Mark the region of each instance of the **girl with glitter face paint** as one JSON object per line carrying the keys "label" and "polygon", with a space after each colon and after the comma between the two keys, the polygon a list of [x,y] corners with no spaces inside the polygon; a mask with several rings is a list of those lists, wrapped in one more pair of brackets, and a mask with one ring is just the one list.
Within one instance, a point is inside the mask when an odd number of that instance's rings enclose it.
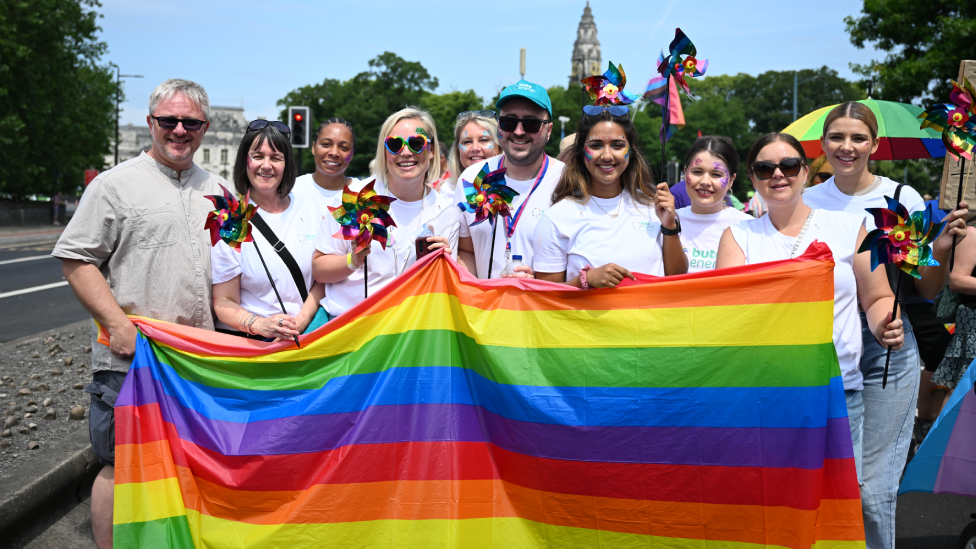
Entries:
{"label": "girl with glitter face paint", "polygon": [[444,193],[453,194],[456,186],[456,179],[467,168],[476,163],[501,154],[498,137],[498,122],[493,118],[484,115],[490,111],[473,111],[462,113],[458,116],[454,129],[454,140],[451,146],[448,163],[453,180],[442,184],[438,190]]}
{"label": "girl with glitter face paint", "polygon": [[543,214],[535,233],[535,257],[533,266],[537,278],[583,288],[615,288],[626,278],[635,280],[634,272],[660,276],[687,273],[688,262],[678,237],[680,230],[674,208],[674,200],[665,182],[655,187],[651,172],[639,144],[630,115],[615,116],[606,109],[599,114],[582,116],[569,159],[553,194],[553,206]]}
{"label": "girl with glitter face paint", "polygon": [[738,168],[738,156],[729,139],[717,136],[705,136],[697,140],[688,151],[684,162],[686,166],[684,179],[691,204],[676,211],[682,225],[681,241],[683,250],[689,261],[689,273],[715,269],[719,242],[723,231],[732,224],[752,217],[727,205],[726,197],[731,190]]}

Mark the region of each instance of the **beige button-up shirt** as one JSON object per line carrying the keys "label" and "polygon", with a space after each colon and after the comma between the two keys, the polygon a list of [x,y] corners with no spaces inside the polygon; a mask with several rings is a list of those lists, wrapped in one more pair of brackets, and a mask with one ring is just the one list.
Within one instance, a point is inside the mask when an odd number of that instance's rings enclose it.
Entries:
{"label": "beige button-up shirt", "polygon": [[[95,265],[105,277],[116,301],[126,314],[146,317],[210,330],[214,330],[209,233],[204,227],[207,215],[215,206],[205,195],[221,194],[220,184],[230,188],[225,180],[194,165],[177,176],[177,172],[157,162],[145,152],[98,176],[85,190],[77,210],[52,251],[53,257],[78,260]],[[112,355],[108,347],[95,343],[97,333],[93,330],[92,370],[127,371],[132,361]]]}

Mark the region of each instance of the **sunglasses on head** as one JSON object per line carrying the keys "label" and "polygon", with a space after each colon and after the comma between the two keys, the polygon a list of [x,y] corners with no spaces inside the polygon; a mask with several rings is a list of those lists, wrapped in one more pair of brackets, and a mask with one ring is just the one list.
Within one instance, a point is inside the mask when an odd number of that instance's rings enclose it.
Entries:
{"label": "sunglasses on head", "polygon": [[273,121],[258,119],[248,123],[247,131],[258,131],[265,128],[270,124],[281,133],[286,134],[290,134],[290,128],[284,123],[277,121]]}
{"label": "sunglasses on head", "polygon": [[772,178],[777,168],[779,168],[783,175],[787,177],[792,177],[798,175],[803,166],[803,160],[798,157],[790,157],[784,159],[777,163],[766,161],[755,162],[752,166],[752,170],[758,179],[765,180]]}
{"label": "sunglasses on head", "polygon": [[428,139],[422,135],[415,135],[405,139],[400,136],[391,136],[387,138],[384,143],[385,148],[390,154],[395,155],[399,154],[405,145],[413,154],[418,154],[424,151],[428,145]]}
{"label": "sunglasses on head", "polygon": [[194,119],[183,119],[175,117],[159,117],[151,115],[151,119],[155,119],[160,128],[170,130],[176,129],[181,122],[185,131],[197,131],[201,129],[206,122],[206,121]]}
{"label": "sunglasses on head", "polygon": [[457,120],[460,120],[467,115],[474,115],[486,118],[494,118],[496,113],[490,110],[482,110],[480,111],[465,111],[458,114]]}
{"label": "sunglasses on head", "polygon": [[612,116],[623,116],[629,114],[629,108],[625,106],[606,106],[588,105],[583,107],[584,114],[595,116],[599,115],[605,111],[609,111]]}
{"label": "sunglasses on head", "polygon": [[515,132],[520,122],[525,133],[533,134],[539,132],[544,124],[551,123],[551,120],[547,120],[535,118],[527,118],[521,119],[512,115],[507,115],[498,118],[499,127],[502,131],[511,132]]}

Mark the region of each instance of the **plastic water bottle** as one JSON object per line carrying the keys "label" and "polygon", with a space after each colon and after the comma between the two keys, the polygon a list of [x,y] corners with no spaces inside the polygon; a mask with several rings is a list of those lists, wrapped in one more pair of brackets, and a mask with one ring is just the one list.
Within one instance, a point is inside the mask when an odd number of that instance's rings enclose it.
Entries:
{"label": "plastic water bottle", "polygon": [[502,277],[510,276],[516,272],[514,268],[526,265],[522,261],[522,255],[513,255],[502,271]]}

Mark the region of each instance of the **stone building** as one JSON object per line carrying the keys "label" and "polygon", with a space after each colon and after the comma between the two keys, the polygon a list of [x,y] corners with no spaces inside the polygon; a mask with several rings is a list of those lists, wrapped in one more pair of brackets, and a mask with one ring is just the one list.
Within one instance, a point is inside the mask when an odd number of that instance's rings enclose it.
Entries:
{"label": "stone building", "polygon": [[600,43],[597,37],[597,31],[590,6],[587,1],[577,32],[577,38],[574,44],[571,72],[569,79],[569,89],[580,85],[580,80],[586,77],[603,73]]}
{"label": "stone building", "polygon": [[[212,106],[210,126],[199,149],[195,152],[194,161],[197,165],[230,181],[238,148],[247,126],[243,107],[224,107]],[[152,140],[148,125],[129,125],[119,127],[119,154],[120,162],[130,159],[151,148]],[[114,162],[114,150],[112,155],[106,156],[106,165],[112,166]]]}

